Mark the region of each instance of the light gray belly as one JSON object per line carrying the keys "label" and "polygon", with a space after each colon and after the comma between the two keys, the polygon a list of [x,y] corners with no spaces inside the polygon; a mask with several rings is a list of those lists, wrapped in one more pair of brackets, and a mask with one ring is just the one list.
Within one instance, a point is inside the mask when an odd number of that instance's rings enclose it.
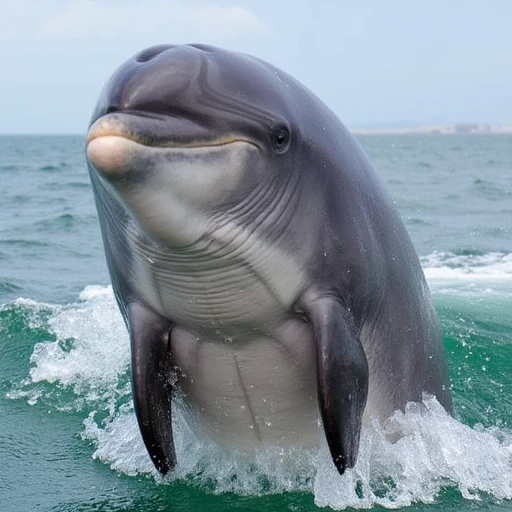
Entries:
{"label": "light gray belly", "polygon": [[316,386],[316,357],[309,326],[300,320],[290,319],[283,322],[271,336],[255,332],[235,337],[231,340],[207,339],[182,327],[175,327],[172,332],[172,350],[175,361],[181,372],[180,385],[197,428],[206,430],[209,436],[221,444],[245,451],[250,451],[261,446],[287,446],[298,443],[305,448],[315,446],[318,441],[319,419]]}

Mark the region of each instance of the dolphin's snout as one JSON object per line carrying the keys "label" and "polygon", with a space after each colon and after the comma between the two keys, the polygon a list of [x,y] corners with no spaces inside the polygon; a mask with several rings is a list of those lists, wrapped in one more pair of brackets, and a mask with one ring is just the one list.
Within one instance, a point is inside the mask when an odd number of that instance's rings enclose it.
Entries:
{"label": "dolphin's snout", "polygon": [[118,121],[114,118],[107,117],[98,120],[91,127],[88,134],[86,149],[87,158],[96,171],[106,178],[115,178],[124,175],[131,167],[135,154],[135,148],[136,144],[125,136]]}
{"label": "dolphin's snout", "polygon": [[131,147],[135,144],[121,136],[105,136],[93,139],[87,146],[87,158],[95,169],[103,176],[107,178],[113,178],[122,176],[131,168],[130,164],[133,160],[133,152]]}

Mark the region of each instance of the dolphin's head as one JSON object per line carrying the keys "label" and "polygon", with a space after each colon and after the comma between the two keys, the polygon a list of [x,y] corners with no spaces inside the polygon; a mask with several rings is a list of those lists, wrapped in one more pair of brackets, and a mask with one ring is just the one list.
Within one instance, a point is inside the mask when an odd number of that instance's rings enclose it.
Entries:
{"label": "dolphin's head", "polygon": [[92,172],[100,178],[100,182],[121,202],[148,237],[167,245],[180,246],[192,244],[208,229],[208,219],[216,212],[235,208],[259,187],[271,182],[287,181],[287,175],[295,166],[300,135],[292,102],[287,94],[287,80],[294,80],[256,58],[201,45],[179,46],[162,45],[147,49],[134,56],[118,69],[105,86],[93,115],[87,141],[87,156]]}

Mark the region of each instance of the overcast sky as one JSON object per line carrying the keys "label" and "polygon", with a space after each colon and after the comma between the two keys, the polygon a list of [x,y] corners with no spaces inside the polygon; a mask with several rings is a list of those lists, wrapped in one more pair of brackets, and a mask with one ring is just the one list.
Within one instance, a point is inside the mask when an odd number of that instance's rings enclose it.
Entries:
{"label": "overcast sky", "polygon": [[512,0],[294,0],[210,1],[182,0],[0,0],[0,133],[83,133],[102,84],[121,63],[142,48],[159,43],[207,43],[253,54],[271,62],[298,78],[324,100],[349,127],[399,123],[410,120],[424,123],[468,121],[512,124]]}

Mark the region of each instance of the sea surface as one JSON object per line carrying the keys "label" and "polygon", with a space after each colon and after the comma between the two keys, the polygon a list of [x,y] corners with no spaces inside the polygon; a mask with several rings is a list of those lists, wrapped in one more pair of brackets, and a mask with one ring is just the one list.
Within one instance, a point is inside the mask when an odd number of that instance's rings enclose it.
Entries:
{"label": "sea surface", "polygon": [[423,409],[413,405],[395,414],[385,426],[373,425],[363,432],[358,465],[340,478],[334,470],[324,445],[314,454],[264,452],[255,465],[225,454],[206,440],[193,437],[180,417],[175,425],[179,463],[177,471],[165,480],[155,474],[141,441],[131,403],[128,338],[110,288],[95,209],[84,158],[84,139],[78,136],[1,136],[0,143],[0,511],[169,511],[216,510],[304,512],[322,509],[404,509],[411,512],[512,511],[512,135],[443,135],[359,136],[361,143],[394,198],[419,253],[441,322],[457,419],[448,417],[433,398],[425,397]]}

